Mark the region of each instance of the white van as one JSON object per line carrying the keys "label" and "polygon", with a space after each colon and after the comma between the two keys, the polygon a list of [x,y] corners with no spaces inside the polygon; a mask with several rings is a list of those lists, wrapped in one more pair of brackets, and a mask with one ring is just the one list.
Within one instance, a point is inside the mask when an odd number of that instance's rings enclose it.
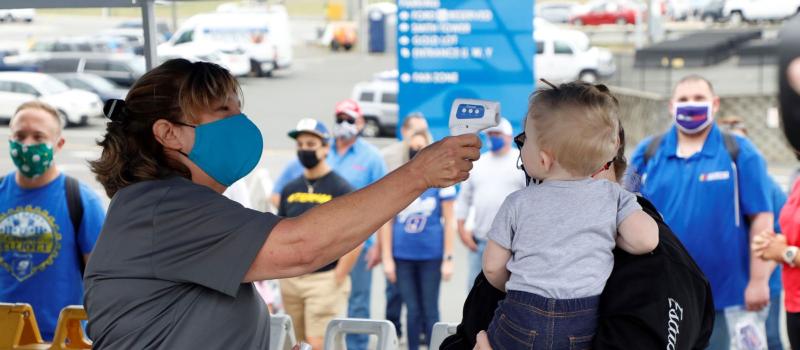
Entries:
{"label": "white van", "polygon": [[242,52],[251,58],[251,71],[259,76],[270,76],[274,70],[286,68],[291,65],[293,57],[288,15],[284,6],[273,5],[259,11],[215,13],[200,14],[192,17],[185,21],[168,42],[159,46],[159,51],[163,47],[166,51],[173,47],[183,46],[190,49],[196,47],[200,55],[208,51],[209,47],[213,47],[225,53]]}

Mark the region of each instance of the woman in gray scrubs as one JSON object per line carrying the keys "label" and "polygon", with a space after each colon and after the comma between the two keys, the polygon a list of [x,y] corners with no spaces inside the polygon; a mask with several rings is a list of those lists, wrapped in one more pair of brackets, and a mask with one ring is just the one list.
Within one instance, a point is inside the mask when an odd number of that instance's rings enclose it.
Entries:
{"label": "woman in gray scrubs", "polygon": [[104,226],[85,272],[85,305],[89,318],[88,331],[96,349],[268,349],[269,319],[267,310],[250,281],[299,276],[316,270],[352,250],[428,188],[449,186],[467,178],[473,162],[479,157],[480,140],[473,135],[448,138],[425,149],[415,159],[369,187],[321,205],[296,218],[281,219],[273,215],[248,209],[220,195],[227,187],[250,172],[258,163],[264,145],[260,131],[241,111],[239,85],[227,71],[213,64],[178,59],[167,61],[138,79],[124,100],[111,100],[105,107],[110,120],[104,139],[99,143],[103,148],[102,156],[90,165],[112,200]]}

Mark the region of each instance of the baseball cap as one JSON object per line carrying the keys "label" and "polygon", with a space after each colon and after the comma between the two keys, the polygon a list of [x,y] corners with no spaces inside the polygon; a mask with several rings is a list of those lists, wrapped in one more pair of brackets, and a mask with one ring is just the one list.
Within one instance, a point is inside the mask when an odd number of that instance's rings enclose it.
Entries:
{"label": "baseball cap", "polygon": [[326,126],[321,122],[317,120],[310,118],[306,118],[299,121],[295,129],[289,132],[288,136],[296,139],[299,134],[304,133],[308,133],[320,137],[323,141],[327,142],[331,136]]}
{"label": "baseball cap", "polygon": [[510,122],[505,118],[502,118],[497,126],[486,129],[484,132],[488,133],[492,132],[501,133],[505,135],[509,135],[509,136],[513,134],[513,129]]}
{"label": "baseball cap", "polygon": [[362,116],[362,112],[360,106],[355,100],[351,99],[346,99],[336,104],[335,111],[335,115],[345,114],[349,116],[354,119],[356,119]]}

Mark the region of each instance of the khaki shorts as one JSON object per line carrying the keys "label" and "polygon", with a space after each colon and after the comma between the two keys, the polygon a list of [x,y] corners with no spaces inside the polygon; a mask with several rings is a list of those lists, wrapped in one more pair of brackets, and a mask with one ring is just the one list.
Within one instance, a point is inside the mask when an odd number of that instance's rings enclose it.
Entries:
{"label": "khaki shorts", "polygon": [[280,280],[281,292],[286,313],[292,318],[296,335],[298,341],[313,337],[323,338],[328,324],[332,319],[344,315],[351,287],[349,275],[341,286],[336,286],[335,279],[335,270],[314,273],[299,277]]}

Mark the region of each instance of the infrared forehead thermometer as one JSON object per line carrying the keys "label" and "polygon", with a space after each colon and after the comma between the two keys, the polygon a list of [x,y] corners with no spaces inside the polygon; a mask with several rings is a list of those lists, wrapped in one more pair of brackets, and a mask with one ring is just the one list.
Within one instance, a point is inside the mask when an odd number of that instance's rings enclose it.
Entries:
{"label": "infrared forehead thermometer", "polygon": [[499,125],[500,118],[500,102],[472,99],[456,99],[452,104],[449,122],[449,127],[452,135],[455,136],[471,133],[475,134],[485,129]]}

